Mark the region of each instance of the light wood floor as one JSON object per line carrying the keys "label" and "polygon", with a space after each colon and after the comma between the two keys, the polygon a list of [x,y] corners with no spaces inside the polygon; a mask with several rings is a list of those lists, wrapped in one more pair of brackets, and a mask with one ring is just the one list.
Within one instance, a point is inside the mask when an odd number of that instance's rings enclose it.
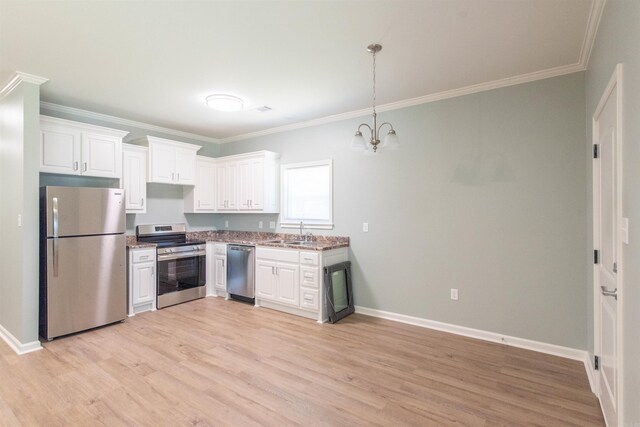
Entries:
{"label": "light wood floor", "polygon": [[305,319],[222,299],[208,298],[154,312],[141,314],[115,325],[45,343],[44,350],[17,357],[7,345],[0,341],[0,425],[55,425],[241,426],[264,425],[278,426],[439,425],[604,425],[597,400],[590,391],[582,363],[356,314],[335,325],[321,325]]}

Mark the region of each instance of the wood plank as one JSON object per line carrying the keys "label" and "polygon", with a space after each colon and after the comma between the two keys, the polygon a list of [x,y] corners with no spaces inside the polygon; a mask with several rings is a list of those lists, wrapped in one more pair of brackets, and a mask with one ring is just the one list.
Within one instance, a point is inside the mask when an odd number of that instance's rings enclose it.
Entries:
{"label": "wood plank", "polygon": [[44,350],[17,357],[6,344],[0,343],[0,426],[39,425],[216,426],[233,425],[294,426],[481,425],[563,425],[604,426],[597,399],[590,391],[582,363],[520,349],[357,314],[331,325],[219,298],[207,298],[128,318],[125,322],[44,343]]}

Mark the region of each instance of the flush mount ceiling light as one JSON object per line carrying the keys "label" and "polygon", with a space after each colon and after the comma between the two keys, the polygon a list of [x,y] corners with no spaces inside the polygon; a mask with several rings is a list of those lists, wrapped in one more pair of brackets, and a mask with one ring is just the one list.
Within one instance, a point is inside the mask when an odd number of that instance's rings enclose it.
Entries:
{"label": "flush mount ceiling light", "polygon": [[[377,126],[376,101],[376,55],[383,47],[378,44],[372,44],[367,47],[367,51],[373,54],[373,104],[372,127],[365,123],[360,124],[353,138],[351,146],[352,149],[358,151],[364,150],[365,153],[373,151],[374,154],[379,148],[389,150],[399,148],[399,140],[393,127],[389,122],[385,122]],[[387,124],[390,128],[382,143],[379,139],[381,128]],[[367,143],[361,131],[363,126],[369,129],[370,133],[370,139]]]}
{"label": "flush mount ceiling light", "polygon": [[244,101],[237,97],[231,95],[219,94],[215,94],[207,97],[206,102],[207,106],[215,110],[228,112],[232,112],[241,110],[244,106]]}

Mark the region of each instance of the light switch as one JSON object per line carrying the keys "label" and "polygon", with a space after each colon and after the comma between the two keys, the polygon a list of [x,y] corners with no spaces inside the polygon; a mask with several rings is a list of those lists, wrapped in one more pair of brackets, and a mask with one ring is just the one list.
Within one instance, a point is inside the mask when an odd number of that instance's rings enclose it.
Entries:
{"label": "light switch", "polygon": [[227,220],[225,220],[225,228],[228,228],[229,226],[229,221]]}
{"label": "light switch", "polygon": [[451,300],[457,301],[458,299],[458,289],[454,288],[451,288],[450,292],[450,296]]}
{"label": "light switch", "polygon": [[369,230],[369,224],[365,222],[364,224],[363,222],[363,232],[368,232]]}
{"label": "light switch", "polygon": [[21,214],[18,214],[18,227],[21,227],[22,225],[22,218]]}
{"label": "light switch", "polygon": [[622,218],[621,219],[621,236],[623,243],[628,244],[629,244],[629,219],[624,217]]}

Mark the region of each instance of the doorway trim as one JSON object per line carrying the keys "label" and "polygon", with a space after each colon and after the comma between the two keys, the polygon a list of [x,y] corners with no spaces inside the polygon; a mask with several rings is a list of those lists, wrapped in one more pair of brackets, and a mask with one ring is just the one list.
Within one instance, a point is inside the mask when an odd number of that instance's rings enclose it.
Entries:
{"label": "doorway trim", "polygon": [[[616,132],[617,136],[616,169],[616,200],[615,214],[617,226],[617,249],[618,259],[616,259],[618,270],[616,276],[616,284],[619,302],[617,309],[616,324],[618,339],[616,345],[617,361],[616,386],[618,426],[623,426],[623,408],[624,404],[623,393],[623,340],[624,334],[623,327],[624,279],[624,261],[621,232],[622,216],[622,205],[623,166],[622,162],[623,140],[622,122],[623,118],[623,64],[618,63],[592,117],[592,146],[598,143],[598,136],[596,123],[610,95],[616,90]],[[601,194],[599,185],[601,176],[601,168],[597,158],[592,158],[592,184],[593,196],[592,200],[593,218],[593,250],[599,249],[600,221],[599,205]],[[600,335],[600,283],[598,271],[598,264],[593,263],[593,310],[594,355],[600,355],[601,348]],[[601,376],[599,371],[594,371],[595,390],[601,405],[599,390],[600,390]],[[590,364],[593,368],[593,359]]]}

